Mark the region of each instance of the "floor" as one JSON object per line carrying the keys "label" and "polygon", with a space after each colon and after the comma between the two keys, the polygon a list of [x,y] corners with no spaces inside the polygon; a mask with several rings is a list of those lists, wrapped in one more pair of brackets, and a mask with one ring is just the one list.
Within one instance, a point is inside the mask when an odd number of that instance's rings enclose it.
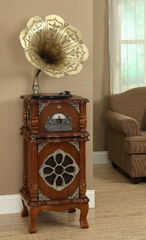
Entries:
{"label": "floor", "polygon": [[91,239],[102,240],[119,240],[123,239],[128,240],[146,240],[146,181],[143,182],[137,185],[130,183],[129,179],[119,171],[115,169],[109,164],[94,165],[94,188],[96,191],[96,209],[90,209],[88,216],[88,220],[90,227],[89,229],[80,229],[79,220],[79,212],[74,213],[60,212],[42,212],[39,217],[38,232],[37,234],[28,234],[27,228],[28,224],[28,218],[23,218],[18,214],[0,215],[0,240],[73,240],[87,240]]}

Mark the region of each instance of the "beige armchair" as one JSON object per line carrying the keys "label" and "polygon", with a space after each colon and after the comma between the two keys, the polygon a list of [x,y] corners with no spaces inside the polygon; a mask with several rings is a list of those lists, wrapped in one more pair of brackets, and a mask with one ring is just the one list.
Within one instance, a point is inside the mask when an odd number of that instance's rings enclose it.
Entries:
{"label": "beige armchair", "polygon": [[108,149],[109,157],[114,167],[118,167],[128,174],[131,178],[134,183],[139,183],[142,177],[146,177],[146,87],[141,87],[132,89],[120,94],[115,94],[110,96],[110,110],[106,113],[106,117],[108,128]]}

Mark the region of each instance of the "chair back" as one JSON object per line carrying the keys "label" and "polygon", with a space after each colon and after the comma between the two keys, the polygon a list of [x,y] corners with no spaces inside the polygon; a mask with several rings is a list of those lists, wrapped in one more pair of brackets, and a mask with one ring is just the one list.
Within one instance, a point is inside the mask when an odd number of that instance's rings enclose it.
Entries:
{"label": "chair back", "polygon": [[133,118],[137,120],[139,122],[141,131],[142,130],[146,130],[146,87],[141,87],[137,88],[131,89],[123,93],[119,94],[114,94],[110,96],[110,106],[111,110],[115,111]]}

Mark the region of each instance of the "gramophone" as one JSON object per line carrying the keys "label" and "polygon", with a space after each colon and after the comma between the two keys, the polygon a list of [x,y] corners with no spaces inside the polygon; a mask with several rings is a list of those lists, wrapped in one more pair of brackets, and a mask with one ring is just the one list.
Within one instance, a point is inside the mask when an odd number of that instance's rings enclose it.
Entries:
{"label": "gramophone", "polygon": [[23,100],[23,125],[21,128],[21,133],[23,137],[24,154],[23,159],[24,164],[23,171],[23,185],[20,190],[22,199],[23,206],[22,217],[29,216],[29,232],[34,234],[37,230],[37,217],[40,211],[48,210],[51,211],[61,211],[68,210],[73,213],[77,207],[80,211],[80,224],[82,228],[88,228],[87,216],[89,199],[86,195],[86,176],[85,172],[86,166],[86,162],[85,145],[89,135],[86,129],[86,105],[89,99],[78,96],[71,96],[70,91],[65,91],[57,94],[39,94],[39,88],[38,77],[41,71],[52,77],[60,78],[66,75],[72,75],[80,72],[86,59],[88,58],[88,52],[87,48],[81,39],[81,35],[78,29],[65,23],[61,17],[54,15],[50,15],[45,17],[35,17],[30,19],[27,23],[26,28],[20,33],[20,40],[25,52],[26,57],[31,64],[36,68],[33,85],[33,95],[25,95],[21,97]]}
{"label": "gramophone", "polygon": [[[76,74],[80,72],[82,68],[84,63],[88,57],[88,50],[86,46],[83,42],[81,38],[81,34],[79,30],[73,26],[68,24],[60,17],[56,15],[50,15],[43,17],[35,16],[28,21],[25,28],[21,31],[20,36],[20,41],[24,49],[25,55],[27,59],[35,68],[34,80],[32,88],[34,97],[38,97],[45,96],[44,94],[39,94],[39,86],[38,77],[41,71],[42,71],[51,77],[60,78],[66,75],[71,75]],[[71,93],[69,91],[65,91],[59,94],[47,94],[47,99],[50,95],[50,98],[61,98],[70,97]]]}

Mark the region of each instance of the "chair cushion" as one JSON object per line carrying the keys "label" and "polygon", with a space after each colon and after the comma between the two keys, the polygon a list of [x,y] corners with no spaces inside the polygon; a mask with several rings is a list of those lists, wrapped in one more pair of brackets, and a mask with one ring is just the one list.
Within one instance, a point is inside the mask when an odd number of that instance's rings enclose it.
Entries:
{"label": "chair cushion", "polygon": [[126,153],[131,154],[146,153],[146,131],[141,131],[142,136],[137,136],[127,137],[125,140],[125,149]]}

